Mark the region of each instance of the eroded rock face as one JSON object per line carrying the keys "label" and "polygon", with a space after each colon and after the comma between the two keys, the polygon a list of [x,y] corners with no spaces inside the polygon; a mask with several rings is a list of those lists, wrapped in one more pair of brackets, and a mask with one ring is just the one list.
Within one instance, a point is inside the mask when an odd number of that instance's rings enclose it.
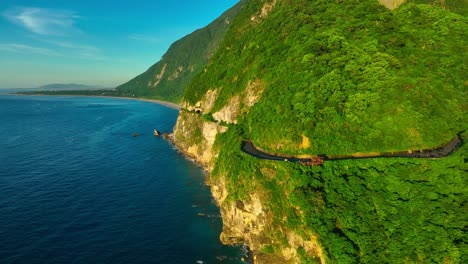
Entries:
{"label": "eroded rock face", "polygon": [[265,83],[261,80],[257,80],[253,81],[249,81],[245,90],[244,94],[244,100],[243,102],[245,106],[249,108],[255,105],[258,101],[260,99],[265,87]]}
{"label": "eroded rock face", "polygon": [[256,104],[261,97],[264,90],[264,82],[260,80],[256,80],[254,81],[249,81],[246,87],[243,92],[239,95],[232,97],[226,105],[220,110],[214,113],[213,116],[216,120],[221,121],[232,124],[236,124],[239,116],[244,113],[248,112],[249,109]]}
{"label": "eroded rock face", "polygon": [[294,264],[300,261],[300,257],[297,252],[297,249],[301,247],[309,255],[313,256],[317,256],[317,258],[322,264],[326,263],[322,249],[318,245],[316,236],[309,240],[305,240],[300,236],[296,233],[292,231],[287,231],[286,237],[288,242],[288,247],[284,247],[282,250],[282,254],[285,258],[285,259],[289,261],[293,261]]}
{"label": "eroded rock face", "polygon": [[397,8],[407,0],[379,0],[380,3],[386,7],[391,10],[393,10]]}
{"label": "eroded rock face", "polygon": [[205,166],[208,171],[212,170],[214,158],[217,158],[218,152],[213,149],[213,145],[218,134],[226,132],[227,128],[217,123],[204,120],[199,114],[182,110],[179,115],[174,131],[174,142],[178,148],[190,157]]}
{"label": "eroded rock face", "polygon": [[240,98],[239,96],[235,96],[229,100],[229,103],[225,105],[222,109],[213,114],[213,116],[216,120],[221,121],[232,124],[236,124],[237,123],[237,119],[240,112]]}
{"label": "eroded rock face", "polygon": [[227,201],[226,199],[228,195],[228,187],[224,176],[213,181],[211,187],[213,196],[221,208],[221,212],[223,221],[223,231],[220,237],[221,241],[226,244],[241,244],[246,243],[253,249],[260,249],[269,242],[263,237],[264,231],[270,220],[263,208],[261,200],[258,194],[251,194],[248,199],[241,201]]}
{"label": "eroded rock face", "polygon": [[[265,86],[264,82],[261,80],[254,80],[248,82],[246,87],[242,93],[231,98],[227,104],[221,109],[212,114],[213,118],[217,121],[225,122],[231,124],[236,124],[239,116],[244,113],[248,112],[249,109],[258,102],[264,90]],[[205,114],[213,112],[212,111],[219,93],[219,89],[208,90],[201,100],[193,105],[186,102],[182,102],[182,108],[187,110]]]}
{"label": "eroded rock face", "polygon": [[216,89],[214,90],[209,90],[205,95],[203,102],[202,101],[203,107],[203,112],[205,113],[209,113],[212,109],[214,106],[214,104],[218,95],[218,90]]}
{"label": "eroded rock face", "polygon": [[[235,201],[228,199],[230,186],[234,183],[226,181],[228,177],[217,174],[215,178],[210,177],[209,181],[213,196],[220,208],[223,221],[223,231],[219,239],[225,244],[247,244],[254,253],[255,263],[266,263],[270,264],[281,263],[300,263],[298,248],[303,248],[308,255],[323,256],[315,237],[310,235],[305,239],[293,231],[281,226],[273,226],[273,215],[265,202],[270,199],[260,192],[249,193],[245,199]],[[247,111],[259,101],[264,89],[264,84],[261,80],[249,81],[244,91],[238,95],[232,97],[224,107],[211,115],[217,122],[206,121],[202,114],[211,112],[217,99],[219,89],[209,90],[202,99],[193,106],[183,102],[183,108],[180,113],[174,132],[174,140],[176,145],[185,153],[203,165],[210,172],[214,167],[219,151],[213,147],[218,135],[227,131],[227,127],[220,125],[220,120],[227,123],[236,124],[239,116]],[[268,254],[262,253],[266,247],[274,243],[267,235],[279,231],[288,242],[288,246],[283,246],[280,251],[275,254]],[[320,256],[320,262],[325,263],[324,258]]]}
{"label": "eroded rock face", "polygon": [[153,83],[150,81],[148,84],[148,86],[152,86],[157,87],[161,81],[165,73],[167,65],[167,63],[166,63],[161,70],[161,72],[155,76],[155,79]]}
{"label": "eroded rock face", "polygon": [[212,109],[218,95],[218,89],[214,89],[216,90],[208,90],[204,97],[194,105],[191,105],[186,102],[182,102],[182,108],[186,109],[190,111],[194,111],[198,110],[202,113],[209,113]]}
{"label": "eroded rock face", "polygon": [[[228,182],[226,182],[226,177],[220,177],[211,183],[211,188],[213,196],[220,207],[223,221],[223,231],[219,239],[225,244],[235,245],[238,244],[247,244],[254,253],[255,259],[255,263],[269,264],[280,263],[300,263],[300,257],[298,253],[298,248],[303,248],[306,253],[311,256],[317,256],[319,263],[325,263],[324,255],[317,242],[317,238],[313,236],[306,240],[293,231],[285,229],[281,226],[276,228],[272,222],[272,215],[268,208],[263,205],[263,201],[268,198],[263,197],[258,193],[250,193],[247,198],[240,201],[230,201],[226,199],[228,196]],[[274,232],[275,231],[280,231],[288,241],[288,245],[281,249],[280,255],[261,254],[265,247],[271,245],[272,241],[265,234]]]}
{"label": "eroded rock face", "polygon": [[256,22],[257,22],[267,17],[268,15],[275,6],[277,2],[278,1],[275,0],[271,1],[265,2],[260,13],[257,15],[251,17],[251,21]]}
{"label": "eroded rock face", "polygon": [[173,80],[178,78],[180,74],[184,71],[184,67],[182,66],[181,66],[177,67],[177,68],[169,78],[168,76],[168,80]]}

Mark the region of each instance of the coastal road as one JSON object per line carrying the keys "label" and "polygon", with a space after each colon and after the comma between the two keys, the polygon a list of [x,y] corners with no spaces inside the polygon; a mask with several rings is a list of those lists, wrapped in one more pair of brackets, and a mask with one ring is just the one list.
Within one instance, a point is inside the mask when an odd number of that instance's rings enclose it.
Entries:
{"label": "coastal road", "polygon": [[459,134],[447,143],[441,146],[432,149],[414,150],[395,152],[390,152],[374,153],[354,155],[320,155],[309,158],[298,158],[293,156],[281,154],[275,154],[267,153],[255,147],[255,146],[251,141],[245,140],[241,142],[241,150],[246,153],[254,157],[261,159],[279,161],[297,162],[306,165],[321,165],[325,161],[352,159],[379,158],[398,158],[396,157],[405,158],[441,158],[449,156],[457,149],[462,146],[464,142],[460,132]]}

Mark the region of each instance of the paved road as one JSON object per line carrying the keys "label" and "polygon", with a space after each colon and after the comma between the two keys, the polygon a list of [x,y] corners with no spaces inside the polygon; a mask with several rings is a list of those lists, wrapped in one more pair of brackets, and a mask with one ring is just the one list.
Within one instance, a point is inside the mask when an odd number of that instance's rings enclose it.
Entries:
{"label": "paved road", "polygon": [[464,144],[464,142],[460,132],[457,136],[447,143],[442,146],[436,148],[430,149],[412,151],[392,152],[387,152],[376,154],[362,154],[358,156],[348,155],[318,155],[317,157],[309,158],[298,158],[291,156],[279,154],[272,154],[266,153],[256,148],[251,141],[242,140],[241,149],[242,151],[250,155],[260,159],[295,162],[312,165],[320,165],[321,163],[316,160],[329,161],[351,159],[380,158],[393,158],[397,157],[408,158],[440,158],[448,156]]}

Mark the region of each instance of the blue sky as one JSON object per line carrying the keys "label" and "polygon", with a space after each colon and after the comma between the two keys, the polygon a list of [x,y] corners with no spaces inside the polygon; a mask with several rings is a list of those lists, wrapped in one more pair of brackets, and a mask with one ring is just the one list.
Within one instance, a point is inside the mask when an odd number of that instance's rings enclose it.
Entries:
{"label": "blue sky", "polygon": [[51,83],[67,83],[94,84],[109,87],[114,87],[136,76],[160,59],[167,50],[170,44],[197,29],[205,26],[239,1],[237,0],[169,0],[163,1],[155,0],[0,0],[0,88],[29,88]]}

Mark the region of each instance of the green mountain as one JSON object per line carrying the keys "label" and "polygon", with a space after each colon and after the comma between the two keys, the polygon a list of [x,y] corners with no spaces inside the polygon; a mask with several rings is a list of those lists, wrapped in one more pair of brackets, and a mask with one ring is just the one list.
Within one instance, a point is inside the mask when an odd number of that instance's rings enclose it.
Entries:
{"label": "green mountain", "polygon": [[209,58],[213,55],[231,24],[233,19],[240,9],[244,1],[241,1],[218,18],[206,27],[197,30],[172,44],[161,60],[152,66],[145,72],[124,84],[121,85],[116,88],[117,92],[120,96],[130,96],[152,98],[175,102],[180,102],[185,86],[195,75],[201,71],[206,64]]}
{"label": "green mountain", "polygon": [[322,154],[339,156],[436,148],[460,134],[466,139],[468,126],[467,111],[467,72],[468,22],[465,3],[458,1],[444,1],[352,0],[348,1],[268,0],[250,0],[239,12],[218,49],[203,71],[196,75],[187,87],[174,134],[175,141],[179,148],[206,166],[210,173],[209,182],[214,196],[220,206],[223,219],[222,241],[229,244],[246,243],[253,251],[258,263],[468,263],[467,231],[468,187],[466,175],[468,148],[464,145],[450,156],[443,158],[378,158],[325,161],[323,166],[310,166],[284,161],[261,160],[241,152],[241,140],[249,140],[265,152],[304,157]]}

